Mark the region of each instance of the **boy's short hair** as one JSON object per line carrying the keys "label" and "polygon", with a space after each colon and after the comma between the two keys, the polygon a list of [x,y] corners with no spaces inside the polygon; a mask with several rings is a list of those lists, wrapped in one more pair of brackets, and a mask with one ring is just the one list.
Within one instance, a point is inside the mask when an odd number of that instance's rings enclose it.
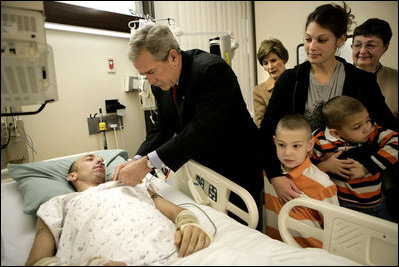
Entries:
{"label": "boy's short hair", "polygon": [[322,113],[326,126],[331,129],[340,129],[346,122],[346,118],[351,115],[361,112],[366,109],[362,102],[354,98],[349,96],[341,95],[342,96],[337,96],[327,101],[323,106]]}
{"label": "boy's short hair", "polygon": [[292,113],[292,114],[285,115],[278,123],[275,131],[282,129],[297,130],[302,129],[306,131],[309,136],[309,138],[312,138],[312,134],[311,127],[309,122],[304,116],[304,115],[296,113]]}

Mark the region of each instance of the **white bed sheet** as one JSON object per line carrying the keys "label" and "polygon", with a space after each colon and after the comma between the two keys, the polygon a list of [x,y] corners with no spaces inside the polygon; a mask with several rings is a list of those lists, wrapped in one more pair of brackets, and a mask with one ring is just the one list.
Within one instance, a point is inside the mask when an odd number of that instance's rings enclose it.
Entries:
{"label": "white bed sheet", "polygon": [[25,214],[22,209],[23,201],[22,196],[15,181],[10,180],[6,182],[1,182],[1,266],[19,266],[24,265],[31,248],[35,234],[35,219],[33,216]]}
{"label": "white bed sheet", "polygon": [[[169,258],[168,265],[239,265],[243,266],[256,265],[339,265],[358,265],[357,263],[329,253],[321,249],[300,249],[272,239],[261,233],[237,222],[223,213],[206,206],[198,205],[212,220],[216,224],[217,232],[214,240],[208,248],[184,258],[177,258],[175,253]],[[19,266],[24,265],[29,253],[34,238],[35,218],[22,212],[22,198],[15,181],[2,182],[1,189],[1,225],[2,251],[1,266],[8,266],[15,265]],[[188,203],[194,203],[194,201],[186,195],[159,179],[156,184],[162,196],[177,204]],[[185,207],[191,209],[190,205]],[[193,209],[199,211],[194,207]]]}

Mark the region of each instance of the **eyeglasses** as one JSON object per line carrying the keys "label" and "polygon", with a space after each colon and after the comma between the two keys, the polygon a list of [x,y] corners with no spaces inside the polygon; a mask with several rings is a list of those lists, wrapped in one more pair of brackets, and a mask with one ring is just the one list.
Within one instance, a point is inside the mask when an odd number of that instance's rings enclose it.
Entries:
{"label": "eyeglasses", "polygon": [[366,50],[371,51],[379,47],[379,45],[374,43],[368,43],[364,44],[360,43],[354,43],[356,44],[352,44],[351,47],[354,50],[360,50],[363,46]]}

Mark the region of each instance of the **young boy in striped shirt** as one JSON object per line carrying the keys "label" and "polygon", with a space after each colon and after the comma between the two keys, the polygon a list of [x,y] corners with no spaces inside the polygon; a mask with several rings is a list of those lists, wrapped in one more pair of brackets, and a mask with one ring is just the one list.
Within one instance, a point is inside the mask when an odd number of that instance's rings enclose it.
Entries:
{"label": "young boy in striped shirt", "polygon": [[[281,167],[284,174],[294,182],[299,189],[303,192],[301,196],[313,198],[322,201],[338,205],[337,192],[336,186],[327,175],[311,163],[309,156],[311,154],[314,143],[310,125],[304,116],[299,114],[290,114],[282,118],[277,125],[274,138],[278,157],[281,163]],[[275,239],[282,240],[278,230],[278,216],[283,205],[280,201],[272,185],[265,179],[266,232],[267,235]],[[290,212],[290,216],[296,219],[301,220],[310,225],[322,228],[323,223],[321,215],[317,211],[307,208],[297,207]],[[293,232],[294,239],[303,247],[322,247],[322,242],[316,239]]]}
{"label": "young boy in striped shirt", "polygon": [[390,218],[383,196],[381,172],[398,161],[398,132],[383,128],[376,124],[371,122],[368,111],[362,103],[356,99],[348,96],[338,96],[326,102],[322,111],[326,125],[326,129],[317,129],[313,134],[317,140],[313,149],[312,162],[328,174],[337,185],[339,202],[341,206],[389,220]]}

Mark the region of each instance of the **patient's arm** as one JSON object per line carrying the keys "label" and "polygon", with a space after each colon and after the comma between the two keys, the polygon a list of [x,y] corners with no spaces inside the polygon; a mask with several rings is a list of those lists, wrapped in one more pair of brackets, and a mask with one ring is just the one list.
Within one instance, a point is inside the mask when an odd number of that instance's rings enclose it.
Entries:
{"label": "patient's arm", "polygon": [[148,190],[152,198],[157,209],[169,219],[174,222],[178,214],[184,209],[165,199],[161,197],[152,191]]}
{"label": "patient's arm", "polygon": [[53,236],[46,224],[39,218],[38,218],[36,226],[36,233],[35,237],[29,256],[25,265],[32,265],[42,258],[49,257],[53,257],[56,249],[55,245],[55,241]]}
{"label": "patient's arm", "polygon": [[[180,257],[188,256],[189,255],[204,248],[208,247],[211,241],[210,236],[202,229],[194,224],[188,224],[182,229],[176,229],[175,238],[175,245],[180,245],[179,256]],[[167,218],[174,222],[179,213],[186,210],[182,208],[167,200],[160,197],[153,192],[149,190],[150,195],[153,199],[156,206]],[[190,220],[187,221],[190,222]]]}
{"label": "patient's arm", "polygon": [[[55,266],[61,264],[58,259],[54,258],[56,247],[54,238],[51,232],[47,226],[42,219],[38,218],[36,226],[36,235],[28,258],[25,265],[30,266],[36,263],[40,265],[47,265]],[[123,266],[127,265],[123,262],[117,261],[109,261],[106,259],[100,257],[96,257],[88,261],[88,263],[92,262],[97,264],[95,265],[110,266]],[[37,262],[43,260],[39,263]]]}

